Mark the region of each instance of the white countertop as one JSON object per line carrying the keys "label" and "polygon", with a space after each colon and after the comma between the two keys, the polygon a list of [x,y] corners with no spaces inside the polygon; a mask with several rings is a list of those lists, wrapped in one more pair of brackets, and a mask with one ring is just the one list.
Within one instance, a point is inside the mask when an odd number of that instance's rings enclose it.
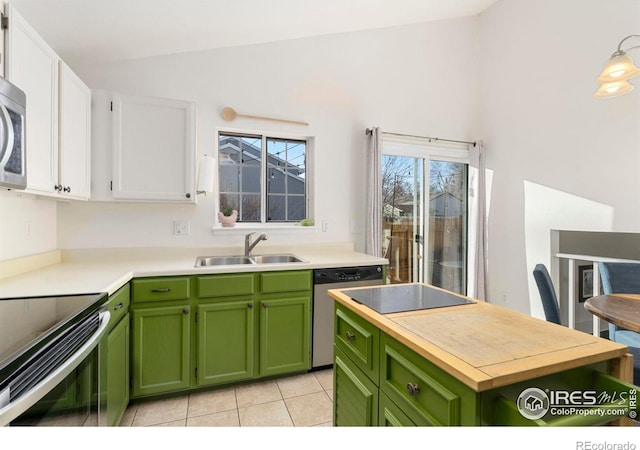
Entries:
{"label": "white countertop", "polygon": [[285,248],[265,245],[254,250],[253,254],[292,253],[309,262],[297,263],[214,266],[201,268],[194,267],[196,258],[200,256],[241,255],[244,249],[232,248],[142,248],[67,250],[61,252],[61,261],[0,280],[0,298],[36,296],[80,294],[99,292],[113,293],[134,277],[169,276],[184,275],[309,269],[374,265],[388,265],[388,260],[353,251],[352,244],[331,244],[298,246]]}

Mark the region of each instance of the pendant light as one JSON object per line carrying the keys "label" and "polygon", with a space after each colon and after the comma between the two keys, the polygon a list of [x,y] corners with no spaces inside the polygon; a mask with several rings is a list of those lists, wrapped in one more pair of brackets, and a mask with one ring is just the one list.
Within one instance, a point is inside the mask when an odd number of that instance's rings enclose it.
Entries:
{"label": "pendant light", "polygon": [[597,80],[600,83],[606,83],[627,80],[639,74],[640,74],[640,70],[634,64],[630,57],[624,52],[616,52],[611,58],[600,75]]}
{"label": "pendant light", "polygon": [[[640,35],[629,35],[619,43],[617,51],[612,54],[610,59],[597,79],[600,86],[598,90],[594,95],[597,98],[608,98],[623,95],[633,90],[633,85],[628,82],[628,80],[640,74],[640,69],[634,65],[633,61],[622,48],[623,43],[630,38],[640,38]],[[627,49],[627,51],[633,49],[640,48],[640,46],[635,46]]]}
{"label": "pendant light", "polygon": [[601,84],[599,89],[594,95],[594,97],[599,98],[608,98],[623,95],[633,90],[634,86],[630,84],[627,80],[623,80],[619,81],[616,81],[604,83]]}

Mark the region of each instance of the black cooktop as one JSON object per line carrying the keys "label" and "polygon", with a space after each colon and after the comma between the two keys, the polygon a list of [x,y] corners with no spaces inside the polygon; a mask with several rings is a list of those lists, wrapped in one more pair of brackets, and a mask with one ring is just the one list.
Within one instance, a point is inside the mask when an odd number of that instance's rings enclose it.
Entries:
{"label": "black cooktop", "polygon": [[475,303],[474,301],[439,289],[419,284],[409,284],[405,285],[390,285],[377,288],[342,290],[342,292],[357,302],[362,304],[382,314],[411,311],[469,304]]}

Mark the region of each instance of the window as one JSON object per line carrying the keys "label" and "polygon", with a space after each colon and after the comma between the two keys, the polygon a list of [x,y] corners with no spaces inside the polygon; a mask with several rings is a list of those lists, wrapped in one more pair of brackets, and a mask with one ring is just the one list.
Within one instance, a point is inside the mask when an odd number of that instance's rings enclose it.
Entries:
{"label": "window", "polygon": [[260,135],[248,135],[220,132],[218,149],[220,210],[233,209],[238,211],[238,222],[268,223],[273,222],[296,222],[307,218],[308,203],[307,160],[308,146],[306,140],[290,139]]}

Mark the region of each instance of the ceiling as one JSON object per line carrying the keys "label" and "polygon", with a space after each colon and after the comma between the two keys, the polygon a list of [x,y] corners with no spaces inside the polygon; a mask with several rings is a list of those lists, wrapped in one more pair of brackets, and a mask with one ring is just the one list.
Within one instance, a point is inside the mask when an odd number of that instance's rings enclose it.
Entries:
{"label": "ceiling", "polygon": [[73,66],[232,46],[252,44],[417,23],[478,15],[498,0],[11,0],[17,9],[37,31],[69,65]]}

